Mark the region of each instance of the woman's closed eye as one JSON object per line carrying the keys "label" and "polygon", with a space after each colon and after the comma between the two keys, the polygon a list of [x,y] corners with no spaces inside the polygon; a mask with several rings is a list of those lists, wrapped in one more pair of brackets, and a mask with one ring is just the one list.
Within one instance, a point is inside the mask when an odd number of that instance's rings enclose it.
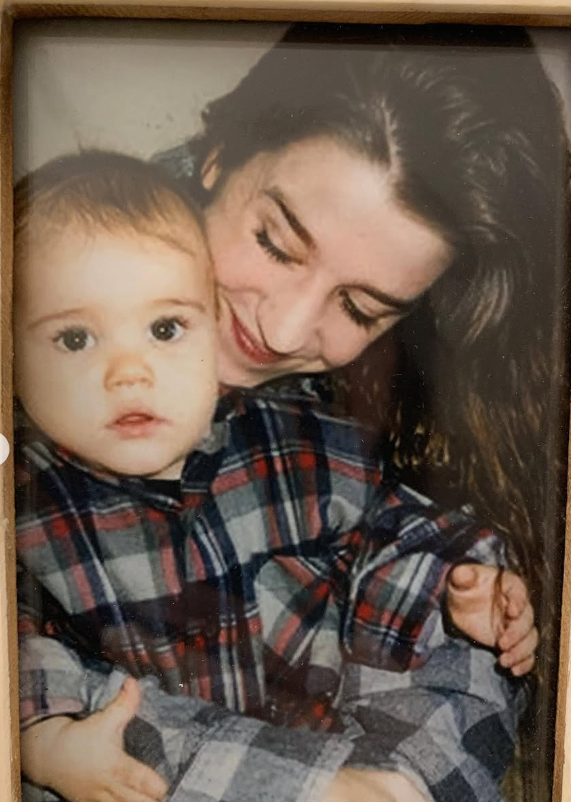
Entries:
{"label": "woman's closed eye", "polygon": [[96,342],[95,336],[86,328],[82,326],[68,326],[58,332],[52,340],[60,350],[67,352],[77,352],[86,350],[95,346]]}
{"label": "woman's closed eye", "polygon": [[275,244],[273,240],[270,237],[267,228],[263,227],[255,231],[255,238],[260,247],[276,262],[287,265],[297,261],[294,257],[287,253]]}
{"label": "woman's closed eye", "polygon": [[[386,310],[373,314],[365,312],[355,301],[351,296],[348,290],[340,290],[339,294],[341,301],[341,308],[351,320],[359,326],[367,330],[373,327],[380,319],[395,314],[399,314],[397,310]],[[267,228],[263,227],[255,232],[255,238],[261,248],[275,261],[281,264],[287,265],[299,262],[299,260],[287,253],[275,244],[269,235]]]}
{"label": "woman's closed eye", "polygon": [[348,317],[359,326],[366,329],[370,329],[382,317],[387,316],[381,313],[373,315],[366,313],[356,304],[347,290],[340,290],[341,307]]}
{"label": "woman's closed eye", "polygon": [[188,321],[180,317],[176,316],[171,317],[164,316],[154,320],[150,327],[150,333],[153,339],[160,342],[172,342],[181,339],[188,328]]}

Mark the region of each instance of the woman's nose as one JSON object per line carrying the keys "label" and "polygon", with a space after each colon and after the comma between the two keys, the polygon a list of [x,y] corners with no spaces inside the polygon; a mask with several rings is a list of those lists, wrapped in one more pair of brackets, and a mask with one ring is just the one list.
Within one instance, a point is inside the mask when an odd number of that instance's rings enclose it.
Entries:
{"label": "woman's nose", "polygon": [[287,355],[300,354],[313,357],[319,346],[319,327],[326,301],[322,290],[317,283],[307,282],[298,284],[287,291],[277,286],[271,298],[267,298],[259,307],[258,322],[265,344],[276,353]]}
{"label": "woman's nose", "polygon": [[142,354],[122,352],[122,353],[113,355],[109,361],[105,376],[104,383],[107,390],[115,389],[121,387],[132,387],[138,385],[151,387],[154,382],[154,375],[152,369]]}

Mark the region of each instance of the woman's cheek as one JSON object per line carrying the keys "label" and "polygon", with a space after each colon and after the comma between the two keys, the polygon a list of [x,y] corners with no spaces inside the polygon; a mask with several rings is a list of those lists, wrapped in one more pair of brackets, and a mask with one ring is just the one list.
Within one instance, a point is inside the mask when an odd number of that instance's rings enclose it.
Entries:
{"label": "woman's cheek", "polygon": [[212,250],[216,282],[223,288],[229,290],[237,290],[262,288],[272,273],[271,266],[266,264],[264,256],[255,244],[245,243],[236,243],[231,247]]}
{"label": "woman's cheek", "polygon": [[329,314],[322,324],[320,331],[322,350],[322,356],[327,364],[332,368],[342,367],[357,357],[367,345],[367,334],[359,328],[340,311],[335,310],[334,314]]}
{"label": "woman's cheek", "polygon": [[336,332],[331,332],[328,338],[328,346],[322,350],[322,356],[324,361],[329,368],[338,368],[344,366],[359,356],[363,348],[359,340],[353,338],[349,339],[343,335],[341,328],[339,327]]}

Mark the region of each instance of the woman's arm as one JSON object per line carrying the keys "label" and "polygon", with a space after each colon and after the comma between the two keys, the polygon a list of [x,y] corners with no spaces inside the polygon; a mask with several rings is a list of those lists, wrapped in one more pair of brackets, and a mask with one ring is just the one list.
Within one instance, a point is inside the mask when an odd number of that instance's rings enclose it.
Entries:
{"label": "woman's arm", "polygon": [[465,802],[501,802],[500,783],[512,759],[519,718],[525,708],[528,695],[526,683],[497,670],[493,655],[459,640],[444,636],[442,645],[438,646],[424,666],[416,671],[399,674],[356,665],[348,666],[343,705],[347,727],[352,731],[354,748],[345,765],[361,768],[385,768],[388,762],[395,771],[412,778],[429,799],[439,802],[458,800]]}
{"label": "woman's arm", "polygon": [[470,509],[442,510],[404,485],[398,485],[387,494],[381,489],[368,509],[365,526],[343,536],[348,544],[348,592],[342,637],[343,643],[353,660],[374,667],[399,671],[418,668],[428,659],[435,644],[433,635],[443,619],[455,625],[455,632],[485,646],[497,648],[502,666],[509,667],[516,676],[526,673],[533,665],[537,638],[532,609],[524,582],[507,569],[503,544],[494,532],[477,521]]}
{"label": "woman's arm", "polygon": [[[260,800],[339,802],[369,801],[381,802],[381,790],[391,802],[416,802],[422,798],[442,802],[457,798],[467,802],[501,802],[498,784],[510,761],[523,694],[522,682],[507,679],[495,670],[492,655],[452,639],[446,639],[422,669],[399,674],[349,664],[341,712],[346,732],[341,736],[278,728],[189,697],[173,697],[160,690],[154,678],[140,681],[142,700],[136,717],[126,729],[125,742],[130,755],[170,777],[177,777],[168,798],[175,802],[187,799],[191,789],[200,790],[208,802],[227,802],[253,796]],[[83,704],[102,710],[113,700],[126,675],[116,670],[111,674],[89,675],[88,695]],[[61,682],[75,663],[79,674],[87,677],[81,664],[63,650],[59,656],[69,669],[58,674]],[[64,649],[59,643],[49,640],[51,664],[55,665],[56,651]]]}
{"label": "woman's arm", "polygon": [[[321,802],[334,777],[353,748],[351,741],[340,736],[277,727],[195,698],[169,695],[160,689],[157,680],[149,677],[140,681],[141,700],[136,715],[124,729],[124,743],[129,756],[144,763],[172,783],[168,798],[189,800],[190,789],[215,802],[252,798],[264,802]],[[84,664],[77,654],[52,638],[29,636],[21,643],[21,686],[25,709],[43,690],[47,697],[42,704],[36,699],[33,706],[44,711],[33,720],[24,719],[24,747],[35,751],[23,757],[23,766],[38,770],[30,779],[56,788],[75,802],[84,799],[73,794],[78,785],[74,770],[82,767],[83,754],[78,754],[77,765],[70,759],[65,765],[63,775],[61,765],[38,764],[38,743],[33,730],[45,739],[53,739],[52,748],[60,734],[64,716],[108,712],[127,677],[123,671],[89,661]],[[89,721],[93,750],[104,747],[107,765],[121,764],[121,752],[117,747],[112,755],[109,751],[109,734],[105,718],[90,716],[87,720],[71,721],[65,735],[77,732]],[[57,732],[46,729],[40,730],[44,723],[56,722]],[[50,745],[44,742],[39,754],[50,755]],[[50,775],[53,768],[58,777]]]}
{"label": "woman's arm", "polygon": [[[299,542],[301,553],[299,561],[316,574],[308,582],[334,583],[337,600],[343,611],[342,644],[355,661],[398,671],[419,667],[429,656],[427,644],[445,606],[447,581],[451,569],[460,562],[472,562],[497,566],[506,566],[501,539],[478,521],[469,507],[445,510],[405,485],[387,480],[381,464],[363,449],[363,430],[351,421],[338,420],[322,413],[318,406],[288,404],[275,398],[245,397],[243,404],[247,414],[233,420],[240,437],[245,435],[239,427],[243,418],[255,421],[244,432],[255,441],[261,430],[267,433],[266,451],[274,455],[284,451],[282,470],[287,471],[288,484],[269,465],[267,478],[260,488],[260,496],[279,506],[284,542]],[[272,551],[272,559],[294,554],[293,548]],[[461,609],[463,597],[458,594],[455,614]],[[288,521],[296,520],[296,530],[287,531]]]}
{"label": "woman's arm", "polygon": [[[22,767],[27,779],[54,790],[70,802],[90,802],[112,798],[150,802],[164,798],[166,785],[150,766],[173,781],[167,797],[172,802],[186,800],[199,789],[209,802],[244,799],[244,792],[254,799],[336,802],[423,802],[427,799],[407,777],[396,772],[342,768],[343,758],[353,748],[350,741],[334,736],[277,728],[187,697],[173,697],[160,690],[154,679],[141,681],[133,704],[133,679],[128,692],[123,671],[109,671],[108,666],[82,666],[78,656],[53,639],[36,637],[23,644],[23,668],[33,659],[36,666],[43,660],[44,670],[49,665],[59,683],[54,685],[49,672],[45,674],[52,701],[57,687],[68,701],[84,683],[78,702],[93,713],[79,720],[58,716],[41,720],[24,730],[22,738]],[[383,763],[379,754],[376,764]]]}

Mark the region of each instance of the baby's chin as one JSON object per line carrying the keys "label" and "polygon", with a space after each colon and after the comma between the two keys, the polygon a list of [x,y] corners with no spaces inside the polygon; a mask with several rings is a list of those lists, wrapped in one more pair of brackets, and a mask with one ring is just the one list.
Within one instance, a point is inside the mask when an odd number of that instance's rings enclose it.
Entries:
{"label": "baby's chin", "polygon": [[180,479],[185,460],[179,453],[166,454],[152,454],[153,449],[147,445],[140,455],[107,455],[103,460],[92,454],[78,455],[85,464],[94,471],[109,473],[128,478],[157,479],[173,480]]}

